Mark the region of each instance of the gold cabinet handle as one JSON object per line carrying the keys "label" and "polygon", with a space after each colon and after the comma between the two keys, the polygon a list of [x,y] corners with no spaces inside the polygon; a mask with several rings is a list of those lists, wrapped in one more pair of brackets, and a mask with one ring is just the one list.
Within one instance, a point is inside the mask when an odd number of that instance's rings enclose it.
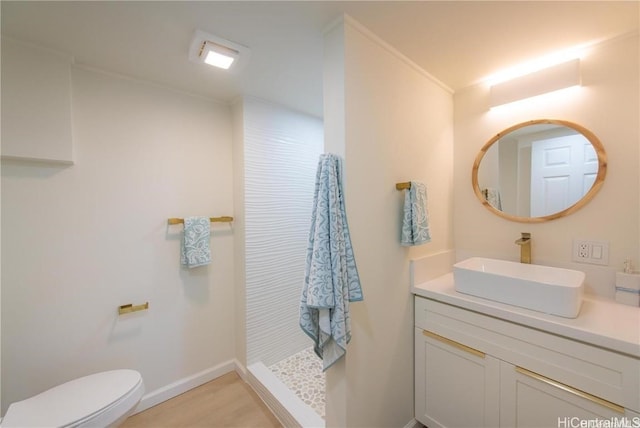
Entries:
{"label": "gold cabinet handle", "polygon": [[536,373],[518,366],[514,367],[517,372],[526,376],[542,382],[554,387],[565,391],[594,403],[608,408],[616,412],[623,414],[625,413],[624,407],[585,392],[574,388]]}
{"label": "gold cabinet handle", "polygon": [[434,333],[423,329],[423,335],[427,337],[431,338],[449,345],[466,352],[481,358],[485,358],[485,353],[465,345]]}

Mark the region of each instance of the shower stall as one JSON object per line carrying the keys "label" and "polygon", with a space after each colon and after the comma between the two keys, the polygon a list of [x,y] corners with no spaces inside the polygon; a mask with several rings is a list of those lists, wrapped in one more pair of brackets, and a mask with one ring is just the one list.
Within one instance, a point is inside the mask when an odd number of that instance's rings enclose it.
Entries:
{"label": "shower stall", "polygon": [[324,418],[324,378],[321,362],[312,349],[312,340],[303,333],[298,324],[300,294],[304,278],[307,242],[310,225],[317,161],[323,150],[323,123],[321,119],[290,110],[264,101],[248,98],[243,105],[245,245],[246,322],[247,368],[272,393],[285,391],[276,398],[288,409],[290,405],[314,416]]}

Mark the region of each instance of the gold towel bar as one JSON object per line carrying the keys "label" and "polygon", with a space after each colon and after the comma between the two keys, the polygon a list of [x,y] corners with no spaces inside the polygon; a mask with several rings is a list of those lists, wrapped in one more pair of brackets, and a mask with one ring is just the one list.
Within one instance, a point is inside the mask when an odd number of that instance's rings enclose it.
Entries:
{"label": "gold towel bar", "polygon": [[[220,217],[211,217],[209,218],[210,222],[231,222],[233,221],[233,217],[229,216],[224,216]],[[169,217],[168,222],[169,225],[181,224],[185,223],[183,218],[170,218]]]}
{"label": "gold towel bar", "polygon": [[399,190],[407,190],[411,188],[411,182],[404,182],[400,183],[397,183],[396,185],[396,189]]}
{"label": "gold towel bar", "polygon": [[150,303],[146,302],[143,304],[134,306],[133,304],[127,304],[119,306],[118,311],[119,315],[122,315],[128,313],[135,312],[148,309],[149,308],[149,304]]}

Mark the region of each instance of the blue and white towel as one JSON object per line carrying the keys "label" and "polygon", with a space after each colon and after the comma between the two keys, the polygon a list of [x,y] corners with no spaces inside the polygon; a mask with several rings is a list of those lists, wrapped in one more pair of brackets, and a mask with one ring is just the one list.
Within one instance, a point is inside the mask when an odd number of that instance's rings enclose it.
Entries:
{"label": "blue and white towel", "polygon": [[346,353],[346,347],[351,338],[349,302],[364,300],[350,238],[345,209],[342,180],[342,161],[337,155],[323,154],[320,158],[317,171],[310,233],[308,243],[305,276],[301,297],[300,314],[300,326],[305,333],[314,340],[314,351],[323,361],[323,370],[326,370]]}
{"label": "blue and white towel", "polygon": [[486,201],[494,208],[501,211],[502,209],[500,193],[497,189],[493,188],[486,188],[481,191]]}
{"label": "blue and white towel", "polygon": [[189,268],[205,265],[211,263],[210,238],[210,219],[207,217],[188,217],[184,219],[184,231],[182,239],[181,254],[181,264]]}
{"label": "blue and white towel", "polygon": [[427,205],[427,196],[426,187],[423,183],[415,182],[411,182],[411,188],[405,192],[404,211],[401,238],[401,246],[411,246],[420,245],[431,241]]}

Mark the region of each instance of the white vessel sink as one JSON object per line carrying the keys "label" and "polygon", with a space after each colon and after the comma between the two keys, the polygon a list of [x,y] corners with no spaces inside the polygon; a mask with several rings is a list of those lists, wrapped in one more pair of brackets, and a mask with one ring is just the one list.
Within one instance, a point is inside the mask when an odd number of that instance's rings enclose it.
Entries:
{"label": "white vessel sink", "polygon": [[457,263],[453,266],[454,281],[456,291],[491,300],[537,311],[569,318],[577,318],[582,302],[585,276],[583,272],[567,269],[519,263],[494,259],[474,257]]}

